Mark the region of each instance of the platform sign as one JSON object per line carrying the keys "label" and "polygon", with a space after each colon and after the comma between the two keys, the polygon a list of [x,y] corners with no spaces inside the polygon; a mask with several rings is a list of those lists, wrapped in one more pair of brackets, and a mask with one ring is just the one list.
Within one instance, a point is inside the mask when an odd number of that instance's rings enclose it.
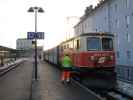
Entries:
{"label": "platform sign", "polygon": [[27,39],[34,39],[35,37],[35,32],[27,32]]}
{"label": "platform sign", "polygon": [[44,39],[44,32],[37,32],[36,37],[36,39]]}
{"label": "platform sign", "polygon": [[36,39],[34,38],[39,39],[44,39],[44,32],[36,32],[38,33],[32,32],[27,32],[27,39]]}

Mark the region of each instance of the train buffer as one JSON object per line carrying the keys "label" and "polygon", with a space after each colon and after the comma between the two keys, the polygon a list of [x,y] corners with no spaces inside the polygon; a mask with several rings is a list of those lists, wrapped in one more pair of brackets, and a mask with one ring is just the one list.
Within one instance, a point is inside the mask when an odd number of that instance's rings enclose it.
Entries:
{"label": "train buffer", "polygon": [[62,84],[60,80],[60,77],[61,73],[58,69],[53,66],[46,63],[42,61],[40,61],[38,65],[38,81],[33,80],[32,89],[32,100],[69,100],[67,99],[72,100],[100,100],[94,95],[93,95],[84,89],[80,87],[76,84],[72,82],[73,83],[67,84]]}

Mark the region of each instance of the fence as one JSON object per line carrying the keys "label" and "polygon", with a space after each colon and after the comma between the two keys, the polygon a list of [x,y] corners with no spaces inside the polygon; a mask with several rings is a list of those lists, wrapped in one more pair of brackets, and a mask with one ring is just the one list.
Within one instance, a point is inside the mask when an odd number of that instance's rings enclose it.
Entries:
{"label": "fence", "polygon": [[123,81],[128,82],[133,84],[133,66],[117,66],[116,69],[117,74],[117,78]]}

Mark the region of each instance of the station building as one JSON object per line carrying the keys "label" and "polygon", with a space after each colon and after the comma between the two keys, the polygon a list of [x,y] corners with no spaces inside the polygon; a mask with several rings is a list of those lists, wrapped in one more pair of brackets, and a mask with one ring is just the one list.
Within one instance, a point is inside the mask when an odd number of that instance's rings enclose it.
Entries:
{"label": "station building", "polygon": [[86,7],[85,14],[81,17],[79,22],[78,24],[74,26],[75,34],[76,35],[78,35],[91,32],[105,32],[110,33],[115,35],[115,42],[114,40],[115,45],[116,57],[117,58],[116,61],[117,65],[132,66],[133,66],[133,44],[132,46],[133,40],[133,27],[132,29],[133,23],[133,8],[132,3],[133,5],[133,0],[100,0],[100,2],[94,7],[92,6]]}
{"label": "station building", "polygon": [[25,50],[32,49],[33,48],[32,44],[32,40],[29,40],[25,38],[19,38],[21,39],[17,39],[16,44],[16,49],[21,50]]}
{"label": "station building", "polygon": [[14,60],[15,60],[24,56],[24,51],[22,50],[18,50],[11,48],[3,46],[0,46],[0,68],[3,64],[8,63]]}
{"label": "station building", "polygon": [[[35,50],[35,45],[32,39],[22,38],[20,38],[16,40],[16,50],[21,51],[25,51],[23,52],[24,54],[22,55],[29,56],[34,56]],[[41,56],[42,58],[43,53],[42,55],[43,51],[43,46],[37,46],[37,52],[38,56]]]}

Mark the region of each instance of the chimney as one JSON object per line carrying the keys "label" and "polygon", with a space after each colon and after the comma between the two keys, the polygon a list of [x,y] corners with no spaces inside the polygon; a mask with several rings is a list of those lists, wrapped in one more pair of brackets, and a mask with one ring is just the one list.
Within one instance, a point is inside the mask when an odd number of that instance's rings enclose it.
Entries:
{"label": "chimney", "polygon": [[87,15],[93,10],[93,6],[91,5],[88,7],[86,7],[85,14],[86,15]]}

